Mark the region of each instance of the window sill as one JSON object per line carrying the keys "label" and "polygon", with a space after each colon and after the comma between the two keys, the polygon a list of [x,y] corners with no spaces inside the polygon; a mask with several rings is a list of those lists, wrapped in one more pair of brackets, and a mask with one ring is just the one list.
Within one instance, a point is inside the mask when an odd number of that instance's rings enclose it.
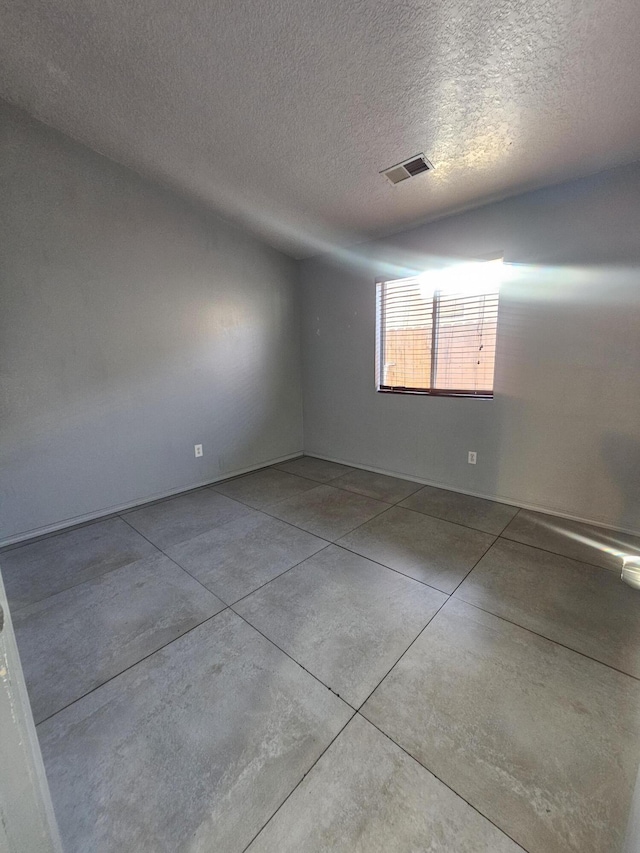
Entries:
{"label": "window sill", "polygon": [[395,388],[386,388],[380,387],[376,389],[378,393],[386,394],[437,397],[472,399],[489,400],[494,398],[493,392],[476,393],[463,391],[436,391],[415,389]]}

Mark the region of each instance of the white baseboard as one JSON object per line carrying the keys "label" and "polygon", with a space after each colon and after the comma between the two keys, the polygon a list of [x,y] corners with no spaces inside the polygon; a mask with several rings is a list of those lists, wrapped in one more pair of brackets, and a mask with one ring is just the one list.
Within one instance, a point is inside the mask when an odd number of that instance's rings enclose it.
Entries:
{"label": "white baseboard", "polygon": [[355,468],[411,481],[443,489],[521,508],[592,525],[604,529],[627,533],[631,535],[640,536],[640,529],[621,527],[601,521],[583,517],[569,513],[559,509],[537,504],[526,503],[509,497],[461,489],[450,484],[397,472],[386,469],[368,466],[341,458],[327,456],[309,451],[304,454],[318,458]]}
{"label": "white baseboard", "polygon": [[[53,524],[20,533],[0,541],[0,548],[21,544],[29,540],[46,537],[70,528],[80,526],[149,504],[200,488],[211,486],[219,482],[302,456],[303,450],[295,453],[265,461],[257,465],[235,470],[213,479],[150,496],[123,504],[110,507],[64,520]],[[460,493],[580,522],[602,528],[640,536],[640,530],[622,527],[569,513],[554,507],[524,502],[505,496],[462,489],[442,482],[410,475],[392,470],[365,465],[341,458],[311,452],[307,455],[355,468],[382,474]]]}
{"label": "white baseboard", "polygon": [[178,488],[126,503],[105,508],[93,512],[70,518],[43,527],[31,529],[0,540],[0,548],[23,543],[28,540],[45,537],[60,532],[69,528],[81,526],[101,519],[105,519],[133,509],[197,489],[213,485],[229,479],[302,456],[304,452],[300,451],[295,453],[272,459],[256,465],[228,472],[217,478]]}

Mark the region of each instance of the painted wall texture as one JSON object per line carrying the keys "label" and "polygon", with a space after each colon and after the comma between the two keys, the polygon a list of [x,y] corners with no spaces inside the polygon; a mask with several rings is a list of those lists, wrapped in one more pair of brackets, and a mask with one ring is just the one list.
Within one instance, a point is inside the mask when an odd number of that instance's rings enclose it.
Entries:
{"label": "painted wall texture", "polygon": [[[223,475],[302,451],[299,337],[295,262],[213,215],[207,214],[6,105],[0,106],[0,391],[1,539],[219,478]],[[194,443],[204,444],[204,458],[194,458]]]}
{"label": "painted wall texture", "polygon": [[[303,375],[305,451],[341,461],[415,477],[463,491],[542,508],[636,531],[640,530],[640,164],[518,197],[436,222],[332,256],[301,262]],[[375,276],[396,277],[429,267],[435,255],[456,258],[482,257],[501,250],[515,277],[502,287],[494,397],[491,401],[378,394],[374,387]],[[469,449],[478,452],[477,466],[466,463]]]}

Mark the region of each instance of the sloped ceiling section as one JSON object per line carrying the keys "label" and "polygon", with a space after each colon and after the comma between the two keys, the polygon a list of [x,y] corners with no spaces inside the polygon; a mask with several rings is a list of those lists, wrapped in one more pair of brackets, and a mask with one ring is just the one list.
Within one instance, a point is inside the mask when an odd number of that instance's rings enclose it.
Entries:
{"label": "sloped ceiling section", "polygon": [[[249,227],[278,247],[298,257],[381,234],[492,199],[640,158],[640,3],[636,0],[437,0],[430,2],[381,0],[0,0],[0,96],[114,159],[174,187]],[[436,170],[393,186],[379,171],[423,151]]]}

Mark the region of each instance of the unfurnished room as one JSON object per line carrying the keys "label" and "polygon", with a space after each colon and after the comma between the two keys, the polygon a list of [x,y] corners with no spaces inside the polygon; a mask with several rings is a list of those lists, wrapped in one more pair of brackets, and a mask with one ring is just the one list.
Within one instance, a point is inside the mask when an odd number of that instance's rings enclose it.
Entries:
{"label": "unfurnished room", "polygon": [[338,4],[325,0],[0,0],[0,852],[5,853],[640,853],[640,6],[636,0],[355,0]]}

